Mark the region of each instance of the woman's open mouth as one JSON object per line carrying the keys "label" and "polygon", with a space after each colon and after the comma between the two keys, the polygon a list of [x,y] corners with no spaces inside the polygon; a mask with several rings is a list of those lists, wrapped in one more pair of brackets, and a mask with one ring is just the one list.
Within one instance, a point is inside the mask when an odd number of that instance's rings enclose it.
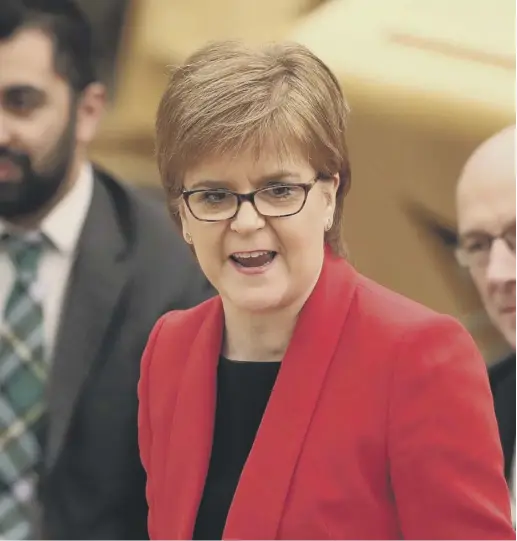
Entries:
{"label": "woman's open mouth", "polygon": [[239,266],[248,269],[257,269],[269,265],[274,259],[278,252],[265,250],[263,251],[239,252],[233,253],[230,257],[231,260]]}

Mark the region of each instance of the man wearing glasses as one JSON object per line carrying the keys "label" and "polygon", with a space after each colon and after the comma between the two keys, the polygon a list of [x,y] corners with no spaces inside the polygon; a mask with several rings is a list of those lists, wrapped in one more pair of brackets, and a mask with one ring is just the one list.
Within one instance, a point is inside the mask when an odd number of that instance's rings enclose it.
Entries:
{"label": "man wearing glasses", "polygon": [[490,319],[512,348],[512,354],[496,364],[491,370],[490,376],[500,434],[505,460],[505,475],[512,493],[512,511],[515,521],[515,406],[516,377],[515,362],[516,332],[515,308],[516,304],[516,258],[515,251],[516,217],[515,138],[515,126],[511,126],[498,133],[480,145],[471,156],[464,167],[457,188],[457,204],[459,239],[457,254],[459,262],[468,269],[477,288]]}

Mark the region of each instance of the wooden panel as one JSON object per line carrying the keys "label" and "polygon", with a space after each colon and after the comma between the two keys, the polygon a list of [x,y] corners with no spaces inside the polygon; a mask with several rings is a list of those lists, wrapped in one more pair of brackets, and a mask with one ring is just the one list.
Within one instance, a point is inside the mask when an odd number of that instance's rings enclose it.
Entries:
{"label": "wooden panel", "polygon": [[506,122],[514,112],[515,52],[514,38],[515,4],[512,0],[464,0],[423,2],[419,0],[350,0],[346,1],[334,0],[308,15],[289,37],[305,44],[325,60],[342,79],[344,87],[351,100],[367,102],[372,106],[386,108],[410,121],[435,127],[465,131],[484,129]]}
{"label": "wooden panel", "polygon": [[145,0],[145,9],[142,13],[142,28],[140,36],[142,47],[153,58],[162,63],[177,59],[183,59],[210,40],[229,39],[240,39],[253,43],[283,38],[297,18],[318,3],[311,0],[262,0],[258,2],[235,0],[219,0],[215,2],[204,0],[175,1],[171,0]]}

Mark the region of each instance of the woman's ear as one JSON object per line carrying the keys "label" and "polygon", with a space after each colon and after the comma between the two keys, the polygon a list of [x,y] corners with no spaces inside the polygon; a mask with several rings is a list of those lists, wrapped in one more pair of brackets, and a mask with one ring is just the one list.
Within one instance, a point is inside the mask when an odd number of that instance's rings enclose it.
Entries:
{"label": "woman's ear", "polygon": [[323,192],[326,204],[323,216],[324,229],[327,231],[332,227],[336,203],[336,198],[340,180],[338,172],[330,178],[326,179],[322,182]]}
{"label": "woman's ear", "polygon": [[339,173],[337,173],[330,178],[324,180],[322,184],[323,186],[324,194],[326,199],[327,207],[333,217],[334,209],[335,209],[337,192],[339,187],[340,180],[339,177]]}
{"label": "woman's ear", "polygon": [[192,238],[189,230],[187,218],[183,202],[180,202],[178,212],[181,222],[182,230],[182,234],[184,238],[184,239],[188,244],[192,244]]}
{"label": "woman's ear", "polygon": [[339,173],[335,173],[332,177],[331,186],[331,203],[333,206],[333,211],[336,203],[337,192],[339,188],[340,182],[340,178]]}

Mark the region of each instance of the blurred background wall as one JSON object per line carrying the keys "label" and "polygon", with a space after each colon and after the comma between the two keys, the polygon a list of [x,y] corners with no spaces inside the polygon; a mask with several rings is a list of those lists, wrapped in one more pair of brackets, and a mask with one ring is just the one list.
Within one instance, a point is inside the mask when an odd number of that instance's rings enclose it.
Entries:
{"label": "blurred background wall", "polygon": [[506,348],[486,319],[467,273],[457,267],[454,257],[455,236],[454,185],[462,165],[476,145],[502,127],[515,122],[515,1],[509,0],[260,0],[77,0],[95,24],[101,75],[110,87],[112,104],[91,154],[95,161],[132,183],[160,189],[153,154],[153,124],[157,104],[166,80],[166,65],[179,62],[210,39],[239,38],[253,43],[287,39],[303,43],[321,57],[337,75],[352,109],[348,133],[354,185],[346,204],[346,232],[353,262],[360,271],[383,284],[437,310],[457,316],[473,334],[488,362],[500,356]]}

